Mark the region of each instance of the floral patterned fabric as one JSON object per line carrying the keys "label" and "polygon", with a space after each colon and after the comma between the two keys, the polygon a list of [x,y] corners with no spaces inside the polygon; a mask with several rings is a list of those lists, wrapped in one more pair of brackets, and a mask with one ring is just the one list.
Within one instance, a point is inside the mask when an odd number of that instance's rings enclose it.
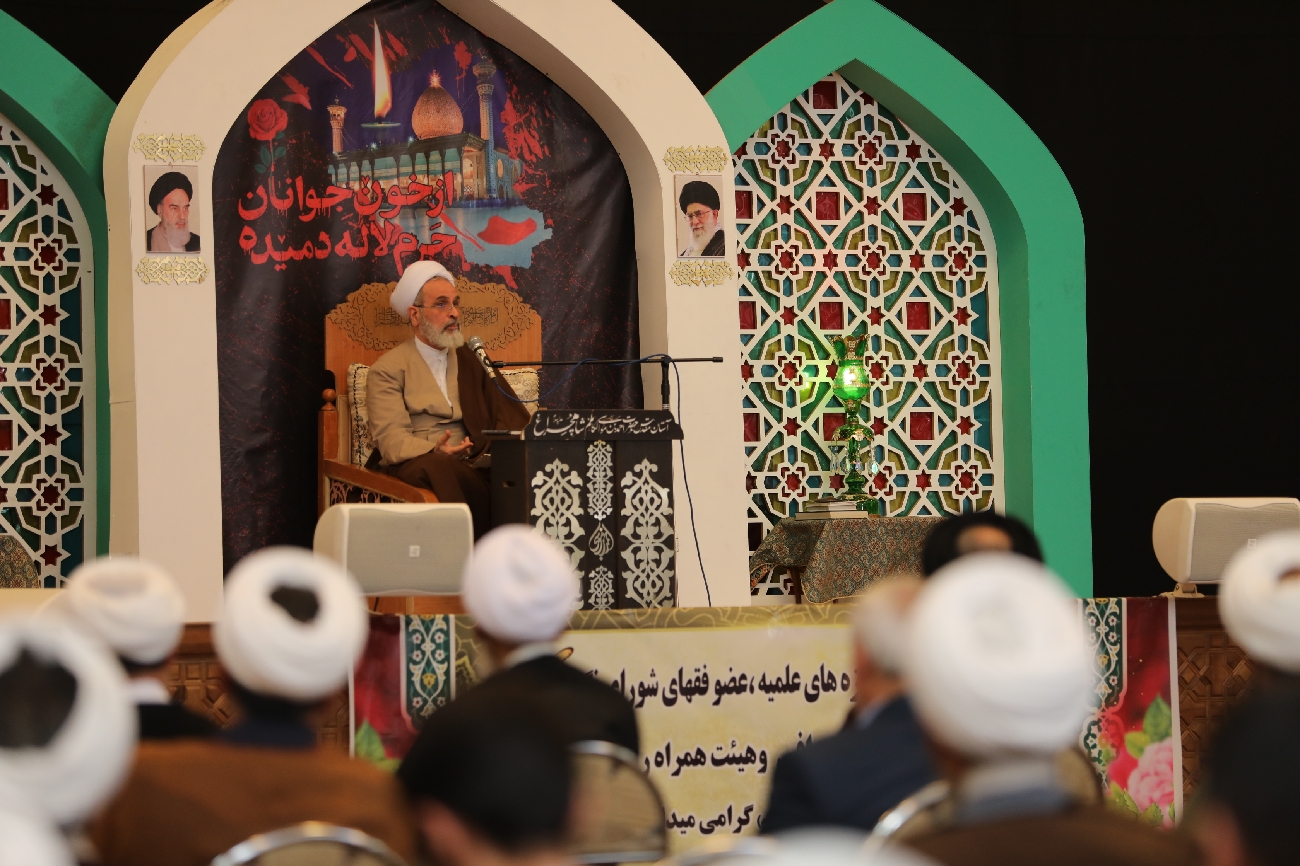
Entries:
{"label": "floral patterned fabric", "polygon": [[1,535],[0,540],[0,588],[41,588],[43,583],[32,559],[17,540],[8,535]]}
{"label": "floral patterned fabric", "polygon": [[750,575],[751,589],[773,568],[803,568],[801,579],[806,600],[813,603],[824,603],[858,594],[870,584],[888,575],[901,572],[920,574],[922,545],[931,528],[944,517],[894,517],[890,518],[807,520],[783,519],[768,534],[752,557]]}

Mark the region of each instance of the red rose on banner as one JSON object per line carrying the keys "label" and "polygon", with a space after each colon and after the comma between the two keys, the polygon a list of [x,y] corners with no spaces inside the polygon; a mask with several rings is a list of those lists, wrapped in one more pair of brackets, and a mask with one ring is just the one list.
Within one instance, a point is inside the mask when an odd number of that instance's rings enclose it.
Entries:
{"label": "red rose on banner", "polygon": [[254,139],[268,142],[274,139],[276,135],[287,127],[288,118],[286,112],[279,106],[275,100],[270,98],[254,101],[250,107],[247,116],[250,136]]}

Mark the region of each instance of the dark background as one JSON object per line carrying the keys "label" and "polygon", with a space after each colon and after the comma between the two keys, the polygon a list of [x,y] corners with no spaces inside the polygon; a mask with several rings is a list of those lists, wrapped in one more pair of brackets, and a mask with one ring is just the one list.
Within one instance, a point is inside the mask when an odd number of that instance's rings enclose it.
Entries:
{"label": "dark background", "polygon": [[[1300,490],[1300,462],[1294,442],[1300,414],[1294,360],[1300,304],[1286,228],[1298,204],[1292,158],[1297,53],[1293,3],[1262,0],[1208,3],[1167,0],[882,0],[883,4],[935,40],[981,77],[1023,117],[1060,162],[1080,201],[1087,235],[1088,314],[1094,570],[1096,595],[1145,595],[1172,588],[1150,551],[1150,526],[1156,510],[1167,498],[1189,495],[1296,495]],[[85,0],[0,0],[2,7],[75,62],[114,99],[118,99],[157,45],[202,3],[171,0],[90,3]],[[619,4],[660,42],[703,92],[786,27],[821,7],[819,0],[714,0],[701,16],[698,0],[618,0]]]}

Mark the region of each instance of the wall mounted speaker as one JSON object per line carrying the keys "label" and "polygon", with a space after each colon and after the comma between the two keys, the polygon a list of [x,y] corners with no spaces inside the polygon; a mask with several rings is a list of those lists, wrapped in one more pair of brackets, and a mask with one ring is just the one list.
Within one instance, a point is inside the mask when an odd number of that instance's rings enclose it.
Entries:
{"label": "wall mounted speaker", "polygon": [[1293,498],[1177,498],[1167,502],[1157,511],[1152,530],[1153,547],[1160,565],[1176,582],[1195,584],[1218,583],[1229,560],[1239,549],[1253,544],[1255,540],[1271,532],[1286,530],[1300,530],[1300,500]]}
{"label": "wall mounted speaker", "polygon": [[462,503],[378,503],[374,504],[340,504],[329,507],[318,520],[313,545],[314,551],[341,564],[357,579],[366,595],[454,595],[460,592],[462,572],[473,548],[472,520],[468,506]]}

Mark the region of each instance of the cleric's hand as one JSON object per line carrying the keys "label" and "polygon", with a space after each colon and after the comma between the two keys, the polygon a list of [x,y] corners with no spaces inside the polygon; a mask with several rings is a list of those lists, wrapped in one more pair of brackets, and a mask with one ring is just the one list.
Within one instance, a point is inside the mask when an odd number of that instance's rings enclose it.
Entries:
{"label": "cleric's hand", "polygon": [[444,431],[440,439],[435,446],[435,450],[444,455],[456,459],[462,459],[466,458],[473,446],[472,441],[467,437],[458,445],[454,446],[448,445],[451,435],[451,431]]}

